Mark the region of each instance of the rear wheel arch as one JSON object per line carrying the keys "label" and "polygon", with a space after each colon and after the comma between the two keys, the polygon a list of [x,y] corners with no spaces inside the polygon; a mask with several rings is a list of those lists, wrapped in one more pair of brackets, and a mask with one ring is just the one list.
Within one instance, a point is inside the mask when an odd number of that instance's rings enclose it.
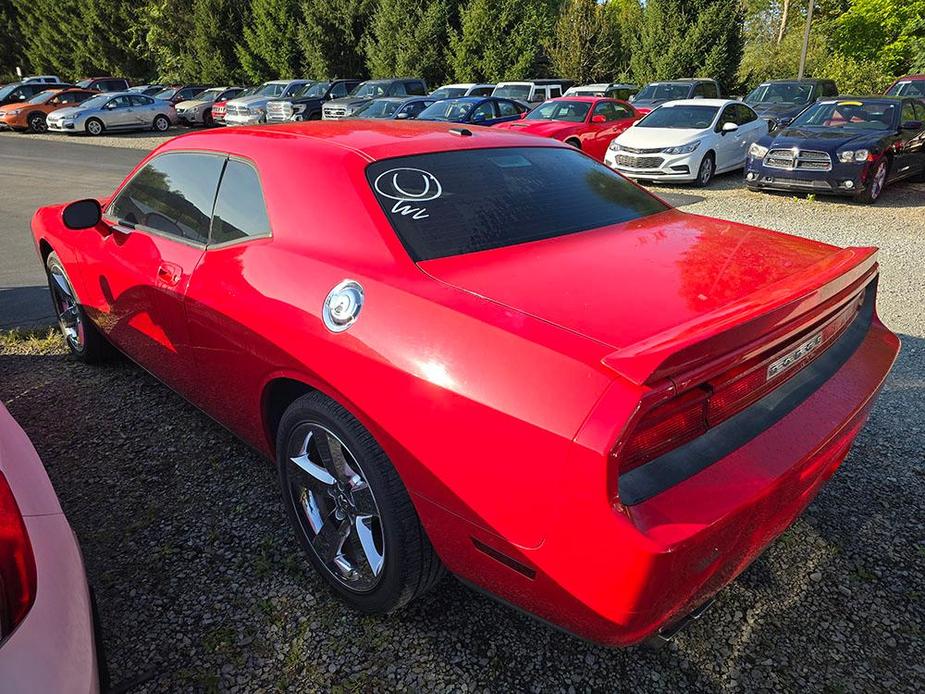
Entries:
{"label": "rear wheel arch", "polygon": [[318,389],[303,381],[287,377],[277,377],[265,384],[261,397],[261,410],[263,421],[263,427],[268,449],[275,454],[277,434],[283,415],[290,405],[301,397]]}
{"label": "rear wheel arch", "polygon": [[582,150],[581,142],[579,138],[575,136],[568,136],[564,141],[564,143],[572,146],[579,150]]}
{"label": "rear wheel arch", "polygon": [[43,265],[47,262],[47,259],[50,253],[54,250],[50,244],[46,239],[42,238],[39,242],[39,250]]}

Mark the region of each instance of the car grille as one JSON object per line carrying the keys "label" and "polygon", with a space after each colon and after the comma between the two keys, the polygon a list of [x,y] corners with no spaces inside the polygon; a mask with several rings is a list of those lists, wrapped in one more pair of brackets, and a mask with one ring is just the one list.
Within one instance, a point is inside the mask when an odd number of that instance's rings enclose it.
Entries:
{"label": "car grille", "polygon": [[218,105],[212,107],[212,114],[213,120],[220,120],[224,118],[226,111],[226,105],[216,106]]}
{"label": "car grille", "polygon": [[661,152],[663,148],[633,148],[621,145],[621,150],[633,154],[653,154]]}
{"label": "car grille", "polygon": [[788,170],[830,171],[832,167],[831,157],[827,152],[808,150],[794,149],[771,149],[765,157],[764,165],[769,168]]}
{"label": "car grille", "polygon": [[272,101],[267,104],[266,118],[267,122],[271,123],[276,122],[284,122],[290,120],[293,113],[293,108],[291,102],[285,101]]}
{"label": "car grille", "polygon": [[346,109],[343,107],[325,107],[323,110],[323,119],[328,120],[333,120],[342,119],[346,117]]}
{"label": "car grille", "polygon": [[247,107],[243,106],[238,106],[230,104],[226,106],[226,115],[247,115],[248,111]]}
{"label": "car grille", "polygon": [[659,168],[664,162],[664,157],[657,157],[635,156],[624,154],[617,154],[614,159],[615,165],[629,168],[644,169],[652,169]]}

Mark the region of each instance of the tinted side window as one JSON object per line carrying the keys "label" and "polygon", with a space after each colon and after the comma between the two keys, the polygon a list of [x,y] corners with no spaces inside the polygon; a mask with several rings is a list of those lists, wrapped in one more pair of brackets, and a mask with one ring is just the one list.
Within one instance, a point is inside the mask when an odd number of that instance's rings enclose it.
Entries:
{"label": "tinted side window", "polygon": [[331,98],[341,98],[347,96],[348,91],[346,83],[341,82],[336,84],[331,88],[330,92]]}
{"label": "tinted side window", "polygon": [[423,84],[416,81],[411,82],[406,82],[405,85],[406,92],[410,95],[416,95],[420,96],[427,95]]}
{"label": "tinted side window", "polygon": [[549,86],[549,98],[556,98],[561,96],[562,92],[561,87],[557,85]]}
{"label": "tinted side window", "polygon": [[224,171],[215,203],[212,228],[211,244],[219,244],[249,237],[269,235],[270,228],[263,195],[258,175],[252,165],[229,158]]}
{"label": "tinted side window", "polygon": [[547,93],[546,87],[542,86],[535,86],[533,89],[533,101],[544,101],[548,98]]}
{"label": "tinted side window", "polygon": [[697,83],[692,92],[692,97],[699,97],[704,98],[707,96],[706,89],[706,85],[702,83]]}
{"label": "tinted side window", "polygon": [[138,95],[134,95],[130,97],[133,106],[143,107],[144,106],[148,106],[152,104],[153,100],[145,96]]}
{"label": "tinted side window", "polygon": [[732,104],[724,108],[717,124],[717,131],[721,130],[723,125],[726,123],[738,123],[736,112],[736,105]]}
{"label": "tinted side window", "polygon": [[489,101],[485,101],[477,106],[472,113],[470,117],[471,121],[476,122],[482,120],[487,120],[495,118],[493,104]]}
{"label": "tinted side window", "polygon": [[395,82],[390,88],[388,94],[392,96],[404,96],[409,95],[405,87],[405,84],[401,82]]}
{"label": "tinted side window", "polygon": [[737,121],[740,125],[752,122],[757,119],[757,115],[750,107],[740,104],[736,105],[738,116]]}
{"label": "tinted side window", "polygon": [[469,95],[476,96],[490,96],[494,88],[492,87],[479,87],[481,88],[476,88],[471,91]]}
{"label": "tinted side window", "polygon": [[506,100],[501,100],[497,102],[500,115],[503,117],[518,115],[521,111],[514,103]]}
{"label": "tinted side window", "polygon": [[160,155],[148,163],[123,189],[108,209],[108,215],[118,220],[197,243],[205,244],[208,239],[210,222],[215,195],[225,156],[178,152]]}
{"label": "tinted side window", "polygon": [[925,104],[918,102],[914,102],[914,108],[916,116],[915,120],[925,121]]}
{"label": "tinted side window", "polygon": [[106,108],[108,109],[121,108],[125,108],[131,106],[131,101],[129,96],[120,96],[112,99],[107,103]]}
{"label": "tinted side window", "polygon": [[917,120],[914,109],[912,101],[904,101],[902,105],[901,118],[901,122],[912,121]]}
{"label": "tinted side window", "polygon": [[716,85],[712,83],[703,83],[703,89],[704,93],[707,98],[719,98],[719,92]]}
{"label": "tinted side window", "polygon": [[838,92],[837,88],[834,82],[824,82],[822,85],[822,96],[837,96]]}

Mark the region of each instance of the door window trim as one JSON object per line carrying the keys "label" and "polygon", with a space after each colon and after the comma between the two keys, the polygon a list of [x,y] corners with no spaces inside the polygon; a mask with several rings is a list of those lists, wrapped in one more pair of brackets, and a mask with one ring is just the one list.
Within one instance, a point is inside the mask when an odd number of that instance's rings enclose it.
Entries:
{"label": "door window trim", "polygon": [[[252,160],[240,155],[228,154],[223,165],[211,211],[209,229],[209,240],[206,246],[206,251],[222,249],[258,240],[273,238],[272,225],[266,203],[265,189],[259,169]],[[228,162],[233,160],[248,166],[254,171],[257,179],[264,205],[264,209],[269,225],[269,231],[264,234],[248,236],[219,243],[212,243],[212,235],[215,218],[215,208]]]}

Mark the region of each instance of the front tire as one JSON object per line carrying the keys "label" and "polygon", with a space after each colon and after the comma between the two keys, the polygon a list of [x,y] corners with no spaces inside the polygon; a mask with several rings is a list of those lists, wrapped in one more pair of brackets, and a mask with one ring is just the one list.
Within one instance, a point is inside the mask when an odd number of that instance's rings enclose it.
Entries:
{"label": "front tire", "polygon": [[707,152],[703,158],[699,167],[697,177],[694,182],[697,187],[707,187],[712,180],[715,173],[715,158],[712,152]]}
{"label": "front tire", "polygon": [[884,156],[877,161],[869,178],[865,190],[854,198],[862,204],[873,204],[878,200],[886,186],[886,180],[888,176],[889,168],[889,162],[888,158]]}
{"label": "front tire", "polygon": [[95,136],[101,135],[105,128],[105,127],[102,121],[96,118],[89,118],[85,125],[85,130],[88,135]]}
{"label": "front tire", "polygon": [[166,132],[170,127],[170,121],[165,115],[159,115],[154,118],[153,125],[153,129],[158,132]]}
{"label": "front tire", "polygon": [[110,353],[109,345],[98,329],[88,318],[56,252],[51,252],[46,259],[46,273],[54,309],[62,335],[72,356],[87,363],[97,363],[105,359]]}
{"label": "front tire", "polygon": [[288,518],[308,559],[336,596],[353,609],[366,614],[384,614],[395,610],[432,588],[445,572],[423,529],[408,494],[390,460],[369,432],[340,405],[316,391],[297,399],[283,414],[277,437],[277,461],[280,484]]}
{"label": "front tire", "polygon": [[47,132],[47,127],[46,114],[37,111],[36,113],[30,114],[28,118],[28,130],[35,133],[42,133]]}
{"label": "front tire", "polygon": [[581,143],[578,139],[572,138],[568,138],[570,139],[565,140],[565,144],[567,144],[579,150],[582,150]]}

